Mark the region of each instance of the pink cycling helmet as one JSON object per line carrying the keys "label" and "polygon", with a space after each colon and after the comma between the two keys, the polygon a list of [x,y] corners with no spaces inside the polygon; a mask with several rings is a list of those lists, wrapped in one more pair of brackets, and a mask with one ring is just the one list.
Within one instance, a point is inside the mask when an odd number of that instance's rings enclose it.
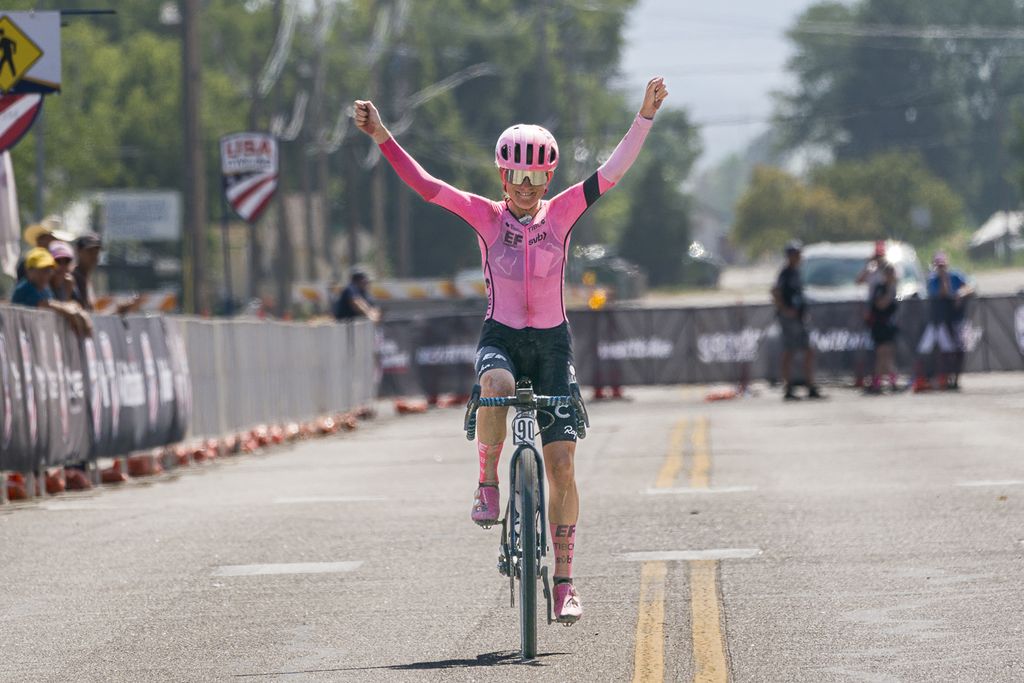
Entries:
{"label": "pink cycling helmet", "polygon": [[516,170],[553,172],[558,163],[558,146],[552,134],[542,126],[527,124],[517,124],[508,128],[499,136],[495,151],[495,162],[499,168]]}

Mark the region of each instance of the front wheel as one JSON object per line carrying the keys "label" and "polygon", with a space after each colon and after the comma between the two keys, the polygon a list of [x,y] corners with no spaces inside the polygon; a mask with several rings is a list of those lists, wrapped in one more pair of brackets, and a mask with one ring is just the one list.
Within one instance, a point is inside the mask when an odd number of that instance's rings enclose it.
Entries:
{"label": "front wheel", "polygon": [[539,507],[537,457],[532,448],[523,447],[518,454],[517,492],[519,497],[520,547],[520,559],[519,592],[521,620],[521,636],[522,658],[528,660],[536,657],[537,649],[537,587],[539,567],[538,546],[540,512]]}

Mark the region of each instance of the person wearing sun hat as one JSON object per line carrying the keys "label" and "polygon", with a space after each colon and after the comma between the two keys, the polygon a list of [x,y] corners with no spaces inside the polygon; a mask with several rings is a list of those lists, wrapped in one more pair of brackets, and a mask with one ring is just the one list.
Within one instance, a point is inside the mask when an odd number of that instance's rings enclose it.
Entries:
{"label": "person wearing sun hat", "polygon": [[57,263],[50,251],[41,247],[35,247],[27,252],[25,259],[25,277],[19,280],[12,295],[11,304],[32,308],[49,309],[64,317],[79,335],[91,335],[92,326],[90,318],[77,303],[56,301],[50,283],[57,269]]}
{"label": "person wearing sun hat", "polygon": [[[58,216],[50,215],[39,222],[30,225],[23,231],[23,240],[32,248],[39,247],[47,249],[54,240],[69,242],[74,239],[72,235],[61,229],[62,222]],[[19,260],[17,264],[17,280],[22,280],[25,276],[25,259],[27,252]]]}

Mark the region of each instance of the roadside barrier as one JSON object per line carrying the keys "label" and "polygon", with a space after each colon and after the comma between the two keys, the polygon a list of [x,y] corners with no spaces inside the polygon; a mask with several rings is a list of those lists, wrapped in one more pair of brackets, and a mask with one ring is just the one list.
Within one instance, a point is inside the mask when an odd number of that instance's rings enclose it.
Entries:
{"label": "roadside barrier", "polygon": [[65,466],[88,466],[101,458],[117,458],[96,477],[103,482],[124,482],[128,476],[151,476],[170,466],[183,466],[319,433],[326,434],[354,427],[354,411],[364,410],[376,396],[373,325],[365,321],[311,325],[241,320],[210,320],[156,316],[93,316],[93,335],[80,339],[63,320],[50,312],[0,305],[0,473],[13,472],[8,478],[0,477],[0,501],[71,489],[89,488],[89,479],[79,470],[62,471]]}
{"label": "roadside barrier", "polygon": [[[752,380],[778,380],[781,339],[773,308],[767,305],[741,305],[724,307],[676,309],[609,308],[598,311],[569,311],[569,318],[574,341],[574,363],[579,384],[596,388],[641,385],[728,383],[744,386]],[[379,347],[382,375],[381,396],[434,396],[463,393],[474,382],[474,362],[481,321],[479,314],[388,320],[379,327]],[[970,301],[961,331],[966,372],[1024,370],[1024,296],[1010,297],[980,297]],[[853,380],[870,365],[873,347],[864,319],[864,305],[854,302],[811,305],[808,326],[820,377]],[[897,362],[902,372],[909,373],[914,365],[915,349],[929,316],[928,300],[902,301],[898,315]]]}

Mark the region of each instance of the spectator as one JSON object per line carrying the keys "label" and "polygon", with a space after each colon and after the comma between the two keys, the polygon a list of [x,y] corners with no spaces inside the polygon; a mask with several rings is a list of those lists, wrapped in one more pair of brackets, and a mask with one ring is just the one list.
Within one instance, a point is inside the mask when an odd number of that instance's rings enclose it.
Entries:
{"label": "spectator", "polygon": [[351,276],[350,283],[341,293],[333,306],[333,313],[335,318],[340,321],[361,317],[365,317],[374,322],[379,322],[381,317],[380,309],[375,304],[368,291],[370,279],[367,273],[361,270],[355,270]]}
{"label": "spectator", "polygon": [[895,319],[897,309],[897,280],[895,266],[887,262],[881,269],[881,279],[874,287],[871,294],[871,304],[869,318],[872,339],[875,347],[875,369],[872,383],[864,390],[870,394],[880,394],[882,390],[882,378],[887,376],[891,387],[895,392],[897,385],[895,363],[895,341],[899,331]]}
{"label": "spectator", "polygon": [[54,297],[58,301],[73,301],[75,282],[72,274],[74,259],[74,253],[69,243],[57,240],[50,242],[48,249],[56,263],[56,268],[50,284]]}
{"label": "spectator", "polygon": [[18,281],[12,296],[12,304],[35,308],[42,308],[52,310],[68,320],[75,331],[82,336],[91,334],[91,320],[76,302],[62,302],[55,300],[50,284],[58,266],[49,251],[40,247],[36,247],[28,252],[25,259],[25,278]]}
{"label": "spectator", "polygon": [[914,387],[915,391],[931,389],[930,372],[925,373],[925,360],[932,361],[937,346],[939,353],[937,363],[929,362],[931,368],[937,370],[937,389],[959,389],[959,375],[962,369],[964,354],[962,331],[966,310],[966,301],[975,291],[962,272],[949,269],[948,258],[945,253],[940,251],[933,256],[933,269],[927,280],[927,290],[929,302],[929,321],[918,344]]}
{"label": "spectator", "polygon": [[776,286],[771,290],[781,330],[783,347],[781,367],[781,373],[785,388],[784,400],[797,400],[791,379],[791,367],[794,354],[801,351],[804,355],[804,379],[808,389],[808,398],[815,399],[823,398],[814,380],[815,360],[805,323],[806,309],[799,267],[801,259],[802,243],[793,240],[785,248],[787,264],[780,272]]}
{"label": "spectator", "polygon": [[[74,238],[71,235],[60,230],[61,220],[55,216],[48,216],[39,223],[28,226],[23,233],[23,239],[31,248],[40,247],[47,249],[53,241],[58,240],[67,242]],[[16,267],[17,280],[19,281],[25,278],[25,254],[19,260]]]}
{"label": "spectator", "polygon": [[99,263],[99,257],[102,246],[102,239],[96,233],[86,233],[76,239],[75,244],[77,255],[77,263],[72,275],[75,283],[73,299],[81,305],[84,310],[95,311],[95,299],[91,281],[92,275]]}
{"label": "spectator", "polygon": [[876,286],[885,280],[883,270],[886,263],[886,246],[884,240],[877,240],[875,244],[873,255],[868,259],[856,279],[856,284],[868,284],[869,302],[870,304],[872,294]]}
{"label": "spectator", "polygon": [[[92,282],[92,277],[99,264],[102,247],[102,239],[98,234],[89,232],[82,235],[75,240],[77,262],[72,274],[75,285],[71,298],[87,311],[95,311],[95,297]],[[137,310],[142,300],[137,294],[128,301],[117,305],[116,312],[122,315]]]}

